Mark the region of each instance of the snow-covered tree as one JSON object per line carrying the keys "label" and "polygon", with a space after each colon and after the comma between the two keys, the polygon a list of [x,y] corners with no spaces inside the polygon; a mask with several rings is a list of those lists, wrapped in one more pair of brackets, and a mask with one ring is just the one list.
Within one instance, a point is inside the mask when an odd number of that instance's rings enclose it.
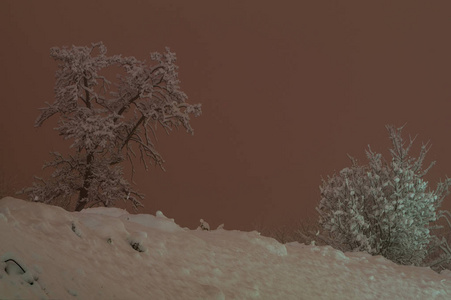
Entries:
{"label": "snow-covered tree", "polygon": [[[158,124],[168,133],[172,128],[182,126],[191,134],[190,115],[199,116],[201,112],[201,104],[191,105],[186,102],[187,95],[180,89],[176,61],[176,55],[167,48],[165,53],[150,53],[151,63],[139,60],[134,57],[124,57],[120,55],[107,56],[107,48],[100,42],[87,46],[76,46],[51,49],[50,56],[58,62],[55,89],[55,101],[43,109],[34,126],[39,127],[48,119],[54,115],[59,115],[57,131],[66,139],[71,139],[74,153],[64,156],[56,152],[52,153],[54,159],[43,166],[55,168],[50,180],[39,179],[31,187],[24,190],[32,200],[48,203],[70,202],[72,198],[76,197],[75,211],[79,211],[87,205],[91,206],[99,204],[109,206],[119,199],[131,201],[134,207],[141,206],[142,195],[134,189],[124,177],[123,169],[120,163],[129,160],[134,174],[133,158],[138,157],[147,170],[149,164],[155,164],[161,167],[164,161],[154,146],[155,130]],[[114,82],[107,78],[112,72],[119,74]]]}
{"label": "snow-covered tree", "polygon": [[450,179],[438,184],[436,190],[432,191],[427,188],[428,183],[422,179],[434,163],[430,164],[427,169],[422,168],[425,157],[429,149],[428,144],[423,144],[418,158],[410,157],[409,152],[415,140],[411,138],[407,148],[401,135],[402,127],[397,129],[392,126],[387,127],[393,147],[390,151],[392,158],[390,162],[383,160],[380,154],[374,153],[369,146],[366,155],[369,161],[367,165],[361,166],[351,157],[352,167],[343,169],[340,173],[328,178],[320,185],[321,199],[317,210],[320,215],[320,224],[334,243],[341,245],[342,250],[366,251],[373,255],[381,255],[397,263],[419,265],[428,254],[428,247],[433,238],[430,231],[432,222],[436,221],[439,215],[437,211],[451,184]]}

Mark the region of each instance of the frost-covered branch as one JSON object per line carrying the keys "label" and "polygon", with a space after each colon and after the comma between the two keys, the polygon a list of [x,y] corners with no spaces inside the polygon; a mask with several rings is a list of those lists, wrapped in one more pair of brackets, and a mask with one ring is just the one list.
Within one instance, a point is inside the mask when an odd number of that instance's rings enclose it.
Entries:
{"label": "frost-covered branch", "polygon": [[[340,173],[327,178],[320,187],[321,200],[317,210],[320,215],[320,223],[324,232],[328,232],[334,244],[346,245],[347,250],[365,251],[374,255],[382,255],[398,263],[405,264],[421,264],[428,254],[428,246],[434,238],[431,234],[431,223],[436,221],[439,217],[437,210],[451,185],[451,180],[447,179],[444,183],[439,183],[435,191],[428,190],[427,183],[422,178],[434,163],[422,171],[422,165],[429,148],[423,144],[418,158],[411,157],[409,153],[415,138],[411,138],[407,146],[402,137],[401,132],[403,127],[395,129],[392,125],[387,127],[393,147],[390,151],[392,157],[391,161],[382,160],[382,155],[373,152],[369,146],[366,154],[369,164],[361,166],[351,157],[352,167],[343,169]],[[442,245],[443,250],[447,248]]]}
{"label": "frost-covered branch", "polygon": [[[65,138],[73,141],[71,147],[77,154],[67,159],[58,154],[54,154],[55,161],[45,164],[56,169],[51,180],[37,182],[29,190],[30,199],[42,202],[52,198],[51,193],[66,198],[77,194],[76,211],[94,203],[99,203],[108,206],[120,199],[126,199],[139,207],[141,195],[133,190],[123,178],[122,168],[119,164],[125,160],[130,162],[132,169],[132,176],[135,172],[133,144],[140,151],[139,160],[147,170],[149,164],[154,163],[162,168],[164,161],[154,146],[156,135],[151,125],[159,124],[168,132],[173,128],[183,125],[189,133],[194,133],[190,123],[190,115],[198,116],[202,113],[200,104],[193,105],[186,102],[187,95],[180,89],[176,62],[176,55],[167,48],[163,54],[152,52],[150,64],[132,57],[124,57],[120,55],[108,56],[106,47],[101,42],[85,47],[76,46],[50,49],[51,57],[58,62],[55,87],[55,101],[42,110],[34,125],[40,126],[53,115],[59,114],[57,131]],[[111,67],[122,69],[123,73],[114,85],[107,77],[105,71]]]}

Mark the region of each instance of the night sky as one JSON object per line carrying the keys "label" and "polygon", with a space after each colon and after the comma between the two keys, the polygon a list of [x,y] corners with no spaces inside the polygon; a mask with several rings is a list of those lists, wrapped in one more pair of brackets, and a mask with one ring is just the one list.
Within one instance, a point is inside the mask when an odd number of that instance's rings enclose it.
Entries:
{"label": "night sky", "polygon": [[[56,63],[49,57],[49,49],[54,46],[89,45],[93,42],[103,41],[111,55],[118,54],[150,60],[149,53],[169,47],[177,54],[181,87],[188,95],[190,103],[202,103],[203,115],[191,121],[196,134],[192,137],[182,129],[167,135],[160,129],[157,148],[164,157],[166,172],[154,167],[148,173],[139,167],[136,175],[137,188],[146,195],[144,213],[154,213],[159,210],[182,226],[197,228],[201,217],[215,227],[224,222],[226,229],[251,230],[255,224],[276,226],[317,215],[314,209],[318,204],[320,179],[351,165],[347,153],[366,163],[364,151],[368,144],[387,157],[390,145],[385,124],[405,125],[404,136],[418,134],[414,155],[422,142],[430,141],[432,145],[427,161],[437,160],[437,164],[426,178],[433,189],[439,179],[451,174],[451,39],[451,1],[277,1],[185,1],[27,1],[1,0],[0,5],[0,85],[1,89],[0,134],[0,174],[18,189],[31,185],[34,175],[40,176],[43,163],[51,158],[49,151],[67,152],[68,146],[54,130],[57,116],[37,129],[33,124],[45,102],[52,102]],[[444,206],[451,207],[450,196]]]}

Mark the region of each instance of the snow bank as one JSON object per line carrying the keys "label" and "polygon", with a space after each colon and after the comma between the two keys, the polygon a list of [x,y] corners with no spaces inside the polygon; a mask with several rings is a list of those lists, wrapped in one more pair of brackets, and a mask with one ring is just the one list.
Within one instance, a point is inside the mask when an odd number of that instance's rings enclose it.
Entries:
{"label": "snow bank", "polygon": [[246,232],[223,230],[206,231],[182,229],[173,220],[166,218],[161,212],[156,215],[130,215],[126,211],[113,208],[98,208],[85,210],[79,213],[66,211],[57,207],[7,197],[0,200],[0,299],[53,299],[395,299],[451,299],[451,275],[447,274],[438,274],[426,268],[399,266],[381,257],[375,257],[362,253],[343,253],[330,247],[307,246],[299,243],[280,244],[273,239],[260,236],[257,232]]}

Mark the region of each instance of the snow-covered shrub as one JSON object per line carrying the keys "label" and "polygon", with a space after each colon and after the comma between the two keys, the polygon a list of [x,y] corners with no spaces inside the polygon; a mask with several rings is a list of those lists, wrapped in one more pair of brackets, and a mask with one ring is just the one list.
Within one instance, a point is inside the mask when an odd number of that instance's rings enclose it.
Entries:
{"label": "snow-covered shrub", "polygon": [[428,253],[428,247],[433,237],[430,232],[431,222],[435,222],[438,217],[437,210],[440,206],[443,199],[447,194],[450,181],[439,183],[436,190],[432,191],[427,187],[428,183],[422,179],[434,162],[427,169],[422,169],[424,158],[429,149],[426,144],[422,145],[419,158],[413,158],[408,154],[415,139],[410,139],[410,143],[406,147],[401,135],[402,127],[397,129],[392,126],[387,127],[393,147],[390,151],[392,158],[390,162],[383,160],[380,154],[374,153],[369,146],[366,152],[369,163],[363,166],[359,165],[351,156],[352,166],[344,169],[340,173],[328,178],[320,185],[321,199],[317,210],[320,215],[320,224],[334,243],[340,245],[341,250],[365,251],[373,255],[381,255],[397,263],[419,265]]}
{"label": "snow-covered shrub", "polygon": [[444,210],[440,210],[438,214],[438,220],[437,224],[434,229],[435,237],[434,241],[431,246],[427,261],[424,265],[430,267],[434,270],[440,273],[444,270],[451,270],[451,212]]}
{"label": "snow-covered shrub", "polygon": [[[164,161],[154,145],[156,127],[161,125],[167,133],[175,127],[183,126],[189,133],[193,133],[190,123],[190,115],[198,116],[201,112],[200,104],[193,105],[186,103],[187,95],[180,89],[176,62],[176,55],[167,48],[165,53],[151,53],[151,64],[134,58],[118,55],[108,56],[106,47],[100,42],[86,47],[73,46],[69,48],[52,48],[50,52],[52,58],[59,63],[56,74],[55,101],[43,109],[34,126],[39,127],[48,119],[54,115],[59,115],[57,131],[65,138],[73,141],[71,147],[76,153],[66,156],[53,151],[53,160],[43,166],[56,169],[49,180],[39,179],[31,187],[23,190],[29,195],[30,200],[60,205],[64,207],[70,206],[72,198],[76,198],[75,210],[79,211],[88,206],[98,205],[111,206],[118,200],[129,200],[136,207],[140,206],[143,195],[132,188],[125,178],[121,162],[130,161],[134,173],[133,159],[138,155],[147,170],[147,163],[154,163],[162,168]],[[113,70],[119,73],[115,82],[108,80],[107,76]]]}

